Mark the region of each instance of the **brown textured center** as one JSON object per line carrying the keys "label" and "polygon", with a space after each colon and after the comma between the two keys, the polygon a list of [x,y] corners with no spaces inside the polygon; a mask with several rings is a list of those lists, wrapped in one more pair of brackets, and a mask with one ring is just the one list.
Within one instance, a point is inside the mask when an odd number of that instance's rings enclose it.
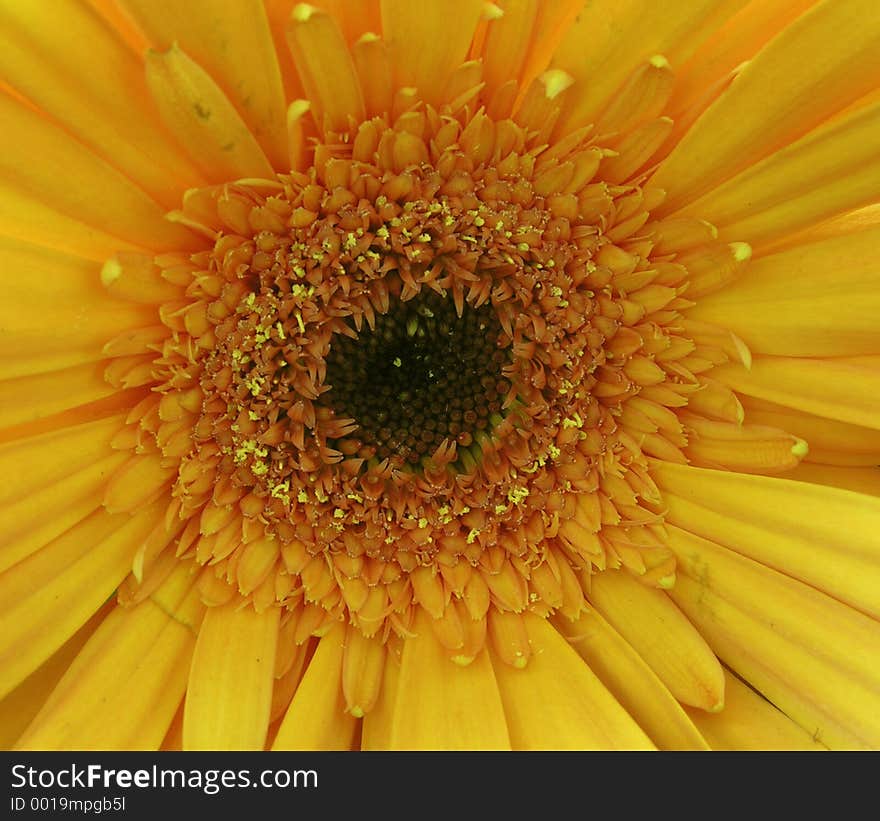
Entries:
{"label": "brown textured center", "polygon": [[446,441],[469,447],[477,430],[482,431],[501,421],[502,404],[511,387],[501,368],[511,358],[498,320],[489,304],[476,308],[467,305],[459,316],[452,301],[426,289],[408,301],[395,300],[388,313],[376,315],[374,327],[364,327],[356,337],[335,334],[327,359],[326,391],[320,402],[332,408],[337,416],[354,419],[357,429],[332,444],[341,453],[416,466]]}

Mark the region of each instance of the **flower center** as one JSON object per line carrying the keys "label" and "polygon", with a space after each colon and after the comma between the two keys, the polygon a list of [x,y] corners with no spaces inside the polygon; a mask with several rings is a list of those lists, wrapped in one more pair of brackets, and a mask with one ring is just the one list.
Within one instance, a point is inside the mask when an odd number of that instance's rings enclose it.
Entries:
{"label": "flower center", "polygon": [[475,431],[484,431],[502,420],[502,405],[511,385],[501,371],[509,356],[498,344],[503,344],[501,327],[489,305],[474,308],[466,305],[460,316],[452,302],[429,290],[408,301],[395,300],[387,314],[377,314],[374,325],[354,336],[335,335],[327,359],[326,385],[330,386],[319,402],[333,409],[336,415],[353,419],[358,427],[350,434],[332,442],[333,447],[345,454],[417,466],[445,442],[454,441],[465,448],[472,443]]}
{"label": "flower center", "polygon": [[651,224],[650,211],[664,195],[600,178],[607,153],[584,129],[549,148],[540,131],[464,109],[426,109],[370,120],[313,148],[313,166],[268,180],[243,180],[189,193],[177,218],[200,228],[210,241],[197,253],[166,254],[141,263],[181,291],[158,311],[163,328],[143,332],[155,390],[129,416],[134,460],[151,464],[157,493],[170,487],[175,556],[191,557],[204,568],[200,583],[205,600],[215,604],[242,595],[259,607],[282,605],[306,634],[337,620],[384,640],[410,635],[417,607],[429,612],[443,645],[460,658],[474,658],[488,630],[506,631],[510,613],[579,614],[592,573],[623,565],[651,586],[672,584],[676,563],[665,543],[662,500],[651,476],[651,458],[684,462],[689,437],[676,409],[712,399],[698,375],[728,358],[726,337],[680,316],[695,285],[686,249],[714,243],[698,220]]}

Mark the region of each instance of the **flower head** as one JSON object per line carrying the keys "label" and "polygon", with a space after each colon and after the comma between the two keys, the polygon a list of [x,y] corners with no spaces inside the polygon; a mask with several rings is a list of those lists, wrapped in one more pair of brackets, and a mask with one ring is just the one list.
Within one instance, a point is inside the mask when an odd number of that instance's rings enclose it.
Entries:
{"label": "flower head", "polygon": [[[14,356],[0,388],[16,398],[1,420],[0,463],[28,476],[5,500],[11,536],[2,554],[4,707],[36,691],[7,742],[32,747],[308,748],[877,746],[878,632],[877,374],[878,110],[873,88],[879,30],[850,2],[644,4],[504,2],[198,3],[184,13],[158,0],[70,3],[56,16],[10,10],[3,22],[13,43],[31,38],[40,48],[0,56],[10,84],[0,102],[10,125],[1,204],[7,269],[41,276],[7,278]],[[67,49],[70,30],[96,44],[89,56]],[[59,74],[79,57],[76,87],[60,91]]]}

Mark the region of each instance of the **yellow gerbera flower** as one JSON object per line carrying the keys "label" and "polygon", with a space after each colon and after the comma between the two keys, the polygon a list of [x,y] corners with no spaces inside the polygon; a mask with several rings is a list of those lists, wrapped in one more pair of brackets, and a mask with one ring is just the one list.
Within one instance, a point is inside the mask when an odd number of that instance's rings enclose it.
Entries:
{"label": "yellow gerbera flower", "polygon": [[867,748],[880,746],[880,154],[880,21],[874,0],[558,0],[316,0],[311,6],[287,0],[64,0],[9,3],[0,6],[0,246],[3,282],[0,391],[0,662],[0,744],[25,749]]}

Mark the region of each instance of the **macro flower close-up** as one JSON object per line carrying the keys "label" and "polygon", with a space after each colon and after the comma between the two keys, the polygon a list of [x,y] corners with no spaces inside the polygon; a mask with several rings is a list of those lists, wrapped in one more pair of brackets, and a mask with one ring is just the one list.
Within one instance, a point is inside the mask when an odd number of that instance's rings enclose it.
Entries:
{"label": "macro flower close-up", "polygon": [[801,750],[880,749],[880,14],[872,0],[189,0],[0,0],[0,471],[0,748],[19,750]]}

